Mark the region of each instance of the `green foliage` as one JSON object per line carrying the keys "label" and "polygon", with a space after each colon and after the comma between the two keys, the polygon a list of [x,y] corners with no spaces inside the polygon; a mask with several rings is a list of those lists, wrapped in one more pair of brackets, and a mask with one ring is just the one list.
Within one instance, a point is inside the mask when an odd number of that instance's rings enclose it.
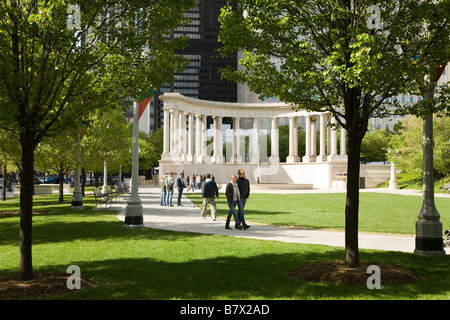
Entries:
{"label": "green foliage", "polygon": [[59,174],[60,173],[63,175],[69,171],[74,169],[76,165],[77,139],[78,133],[74,130],[68,130],[53,137],[46,137],[39,145],[36,149],[35,154],[36,161],[35,162],[35,170]]}
{"label": "green foliage", "polygon": [[0,124],[19,135],[31,131],[34,146],[45,136],[71,125],[78,126],[77,122],[92,110],[105,107],[128,96],[139,98],[143,91],[159,88],[161,84],[172,79],[174,70],[178,70],[186,65],[186,60],[173,52],[185,45],[184,39],[170,39],[170,31],[186,21],[181,15],[195,4],[193,0],[116,1],[112,2],[106,0],[84,1],[78,4],[81,16],[80,29],[66,27],[68,16],[67,10],[71,1],[39,1],[21,0],[2,2],[0,7],[0,53],[2,57],[0,64],[1,75],[0,80]]}
{"label": "green foliage", "polygon": [[[19,265],[22,280],[30,280],[32,276],[32,217],[34,162],[33,153],[44,137],[56,135],[68,127],[76,128],[96,110],[114,107],[128,97],[139,99],[142,95],[172,79],[174,71],[186,67],[187,60],[176,54],[174,50],[184,48],[185,42],[183,38],[171,39],[171,31],[186,20],[182,14],[196,4],[193,0],[123,0],[115,1],[103,0],[83,1],[70,9],[79,9],[80,15],[68,13],[68,7],[74,3],[63,0],[48,1],[19,0],[0,2],[0,126],[17,135],[21,148],[21,254]],[[105,150],[106,144],[100,144],[102,160],[109,160],[114,157],[112,150]],[[78,20],[74,27],[69,21]]]}
{"label": "green foliage", "polygon": [[[296,1],[234,0],[235,6],[228,6],[222,10],[220,17],[221,28],[219,39],[224,45],[220,50],[223,56],[239,50],[243,56],[239,62],[242,67],[235,71],[230,68],[223,70],[223,76],[231,80],[247,84],[250,89],[261,96],[274,96],[296,108],[317,111],[329,111],[341,127],[347,130],[347,151],[348,155],[346,217],[346,261],[348,266],[356,267],[359,263],[357,234],[358,230],[358,219],[359,171],[361,143],[367,131],[369,118],[383,116],[390,112],[390,106],[384,100],[406,92],[415,92],[430,87],[430,83],[423,80],[438,66],[447,62],[450,55],[448,13],[449,1],[388,0],[378,4],[382,21],[378,27],[372,29],[367,9],[374,1],[333,0],[329,1],[300,0]],[[400,111],[404,107],[396,102],[396,106]]]}
{"label": "green foliage", "polygon": [[[422,175],[422,170],[423,150],[422,145],[423,123],[423,119],[413,116],[408,116],[403,122],[398,135],[393,136],[389,146],[392,151],[389,158],[396,163],[396,166],[409,176],[409,180],[420,179]],[[450,118],[438,116],[434,116],[434,149],[434,166],[436,178],[441,178],[450,174]]]}
{"label": "green foliage", "polygon": [[[223,71],[224,76],[235,81],[246,82],[253,91],[263,96],[276,96],[288,103],[293,103],[300,108],[316,110],[331,110],[347,120],[350,112],[360,118],[379,115],[387,111],[389,106],[384,103],[384,99],[408,90],[417,90],[422,85],[424,74],[428,74],[428,64],[436,65],[448,56],[448,25],[444,11],[449,3],[441,2],[423,1],[419,4],[415,1],[384,1],[381,7],[383,30],[369,30],[367,26],[368,15],[365,11],[372,1],[352,1],[269,1],[239,0],[236,10],[229,7],[223,9],[220,18],[222,29],[218,39],[225,44],[221,51],[224,55],[239,49],[244,53],[240,62],[243,68],[237,71],[227,69]],[[422,32],[424,24],[432,16],[432,22],[428,24],[429,35]],[[357,100],[350,100],[351,95],[357,95]],[[350,111],[348,104],[356,102]],[[417,54],[419,59],[408,59]],[[397,51],[400,43],[403,51]],[[344,108],[338,108],[343,102]]]}
{"label": "green foliage", "polygon": [[154,131],[147,134],[143,132],[140,132],[139,137],[139,147],[140,151],[139,154],[139,167],[145,170],[152,167],[158,167],[161,154],[162,154],[163,138],[163,131],[160,127]]}
{"label": "green foliage", "polygon": [[109,170],[118,170],[120,164],[124,164],[131,159],[132,137],[131,126],[125,123],[125,117],[121,106],[116,106],[115,109],[99,112],[91,115],[90,119],[86,122],[86,126],[82,128],[83,137],[82,138],[82,152],[81,157],[82,165],[86,170],[95,172],[98,171],[103,171],[104,162],[106,161]]}
{"label": "green foliage", "polygon": [[393,134],[390,130],[376,130],[374,131],[370,131],[365,135],[361,145],[361,163],[374,162],[383,162],[387,161],[387,157],[389,145],[389,143]]}
{"label": "green foliage", "polygon": [[7,171],[15,171],[20,170],[20,157],[21,151],[20,144],[18,140],[16,135],[11,134],[8,132],[0,129],[0,164],[6,163],[8,168]]}

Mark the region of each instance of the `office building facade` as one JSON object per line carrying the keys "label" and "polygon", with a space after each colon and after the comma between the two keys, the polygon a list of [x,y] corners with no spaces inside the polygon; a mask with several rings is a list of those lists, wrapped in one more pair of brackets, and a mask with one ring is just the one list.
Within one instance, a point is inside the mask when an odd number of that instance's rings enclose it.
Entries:
{"label": "office building facade", "polygon": [[156,93],[149,106],[149,126],[151,131],[164,126],[163,107],[163,101],[159,100],[159,96],[165,92],[172,92],[179,93],[187,97],[210,101],[231,102],[237,102],[237,84],[221,78],[220,73],[220,69],[229,66],[237,67],[237,56],[230,56],[223,59],[217,51],[221,44],[217,41],[220,27],[218,20],[221,8],[227,5],[227,0],[196,0],[197,6],[184,15],[192,21],[190,23],[173,31],[173,37],[178,37],[185,36],[187,39],[187,45],[183,51],[176,52],[189,60],[189,65],[185,70],[174,75],[175,81],[166,84]]}

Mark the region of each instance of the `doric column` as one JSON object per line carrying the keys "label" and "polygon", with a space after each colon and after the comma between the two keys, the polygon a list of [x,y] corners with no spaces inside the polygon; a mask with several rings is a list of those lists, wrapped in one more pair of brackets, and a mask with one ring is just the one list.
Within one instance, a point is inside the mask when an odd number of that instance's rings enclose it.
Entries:
{"label": "doric column", "polygon": [[[331,133],[331,152],[329,156],[328,157],[328,161],[334,161],[343,162],[347,160],[347,156],[344,154],[344,155],[338,155],[337,152],[337,123],[336,119],[332,116],[331,117],[332,128]],[[344,142],[341,141],[341,151],[344,150],[344,153],[345,153],[345,132],[343,135],[341,130],[341,139],[343,138]],[[343,142],[344,144],[343,148],[342,145]]]}
{"label": "doric column", "polygon": [[286,160],[287,163],[292,163],[297,162],[300,160],[298,154],[298,128],[297,117],[293,116],[289,117],[289,155]]}
{"label": "doric column", "polygon": [[315,161],[316,159],[317,152],[316,147],[316,122],[317,118],[315,117],[311,117],[311,125],[310,123],[311,131],[310,135],[311,139],[311,161]]}
{"label": "doric column", "polygon": [[189,113],[188,114],[188,139],[187,144],[188,142],[187,149],[187,159],[186,159],[188,163],[192,163],[194,159],[193,152],[194,133],[193,120],[193,114]]}
{"label": "doric column", "polygon": [[305,155],[302,160],[302,162],[308,163],[309,162],[314,162],[316,153],[315,146],[316,141],[315,136],[315,119],[312,119],[312,117],[308,115],[306,117],[305,132],[306,130],[305,141]]}
{"label": "doric column", "polygon": [[336,156],[337,154],[337,126],[336,128],[337,122],[336,120],[333,116],[331,119],[332,128],[331,129],[331,151],[330,156]]}
{"label": "doric column", "polygon": [[305,155],[302,160],[302,162],[310,162],[311,156],[311,120],[309,115],[305,117]]}
{"label": "doric column", "polygon": [[201,163],[203,162],[202,151],[202,117],[199,113],[195,115],[196,121],[196,133],[195,152],[195,162],[197,163]]}
{"label": "doric column", "polygon": [[172,151],[173,149],[173,155],[177,157],[178,160],[179,156],[180,149],[179,134],[180,136],[179,129],[179,112],[176,108],[173,113],[173,131],[172,129],[173,137],[173,146]]}
{"label": "doric column", "polygon": [[331,128],[332,130],[330,123],[331,125],[331,114],[328,114],[327,117],[327,121],[326,119],[327,126],[326,130],[327,134],[327,145],[326,150],[327,148],[326,154],[329,155],[331,154]]}
{"label": "doric column", "polygon": [[201,156],[204,163],[207,159],[207,115],[203,115],[202,118],[202,122],[201,129],[202,133],[201,144]]}
{"label": "doric column", "polygon": [[175,139],[174,130],[175,132],[174,123],[174,110],[172,109],[171,108],[169,112],[170,114],[169,133],[170,144],[169,149],[170,149],[170,153],[173,154],[174,152],[174,143]]}
{"label": "doric column", "polygon": [[185,154],[186,156],[186,114],[184,111],[180,111],[179,116],[179,150],[181,161],[185,161],[186,159]]}
{"label": "doric column", "polygon": [[275,164],[279,163],[279,135],[278,122],[278,118],[274,117],[273,116],[271,123],[271,151],[270,162],[271,164]]}
{"label": "doric column", "polygon": [[217,143],[218,149],[218,157],[216,157],[216,163],[223,164],[225,161],[223,154],[223,138],[222,121],[223,117],[219,115],[218,120],[218,139]]}
{"label": "doric column", "polygon": [[259,119],[255,117],[253,119],[252,133],[251,142],[252,152],[250,160],[251,163],[255,163],[255,164],[259,162]]}
{"label": "doric column", "polygon": [[165,109],[164,110],[164,117],[163,136],[163,154],[168,154],[170,150],[170,127],[169,114],[170,114],[169,110]]}
{"label": "doric column", "polygon": [[220,116],[215,116],[213,117],[214,121],[214,136],[213,153],[213,157],[212,162],[219,164],[220,164],[224,163],[223,154],[223,144],[222,123],[222,117]]}
{"label": "doric column", "polygon": [[240,135],[241,131],[240,126],[240,117],[235,117],[234,119],[233,126],[234,130],[233,131],[233,154],[234,164],[238,164],[242,163],[242,157],[240,153],[241,146],[240,141]]}
{"label": "doric column", "polygon": [[320,148],[319,155],[317,159],[318,162],[326,162],[326,142],[325,144],[326,136],[326,115],[322,113],[319,117],[319,132],[320,144]]}
{"label": "doric column", "polygon": [[340,156],[346,156],[346,130],[343,128],[341,128],[340,131]]}

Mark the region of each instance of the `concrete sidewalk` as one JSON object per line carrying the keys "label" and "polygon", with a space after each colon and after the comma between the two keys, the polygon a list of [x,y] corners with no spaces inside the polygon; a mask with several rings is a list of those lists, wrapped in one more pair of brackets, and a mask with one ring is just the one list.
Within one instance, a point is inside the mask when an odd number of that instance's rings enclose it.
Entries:
{"label": "concrete sidewalk", "polygon": [[[251,227],[245,231],[234,229],[234,220],[232,219],[230,226],[233,230],[227,230],[224,228],[225,222],[223,219],[214,221],[209,217],[205,220],[201,219],[200,209],[193,204],[188,198],[183,195],[182,200],[183,207],[164,207],[160,206],[160,189],[153,187],[144,187],[140,188],[139,192],[144,210],[144,226],[146,227],[181,232],[190,232],[206,234],[213,234],[257,239],[309,244],[319,244],[340,247],[345,247],[345,236],[344,232],[336,231],[329,231],[307,230],[291,228],[277,227],[248,223]],[[415,236],[390,235],[386,235],[367,233],[359,233],[359,249],[370,249],[407,252],[414,252],[415,246]],[[125,217],[126,200],[117,202],[113,201],[112,207],[122,211],[117,217],[123,221]],[[257,190],[253,187],[252,192],[263,192],[263,189]],[[174,203],[176,203],[177,192],[174,193]],[[447,254],[450,254],[450,248],[445,248]],[[266,192],[274,193],[274,190],[267,190]],[[282,193],[286,193],[285,189]]]}

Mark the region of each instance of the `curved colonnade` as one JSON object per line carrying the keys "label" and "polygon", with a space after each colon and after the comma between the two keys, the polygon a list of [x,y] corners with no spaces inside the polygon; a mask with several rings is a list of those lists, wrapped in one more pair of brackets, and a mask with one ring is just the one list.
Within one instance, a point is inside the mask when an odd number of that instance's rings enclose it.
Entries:
{"label": "curved colonnade", "polygon": [[[282,103],[237,103],[205,101],[186,97],[178,93],[166,93],[159,98],[164,101],[164,143],[160,163],[160,173],[185,171],[185,175],[212,173],[218,182],[228,182],[231,174],[236,174],[237,168],[244,168],[251,182],[294,184],[312,187],[331,188],[334,181],[342,180],[339,176],[345,175],[347,160],[345,149],[345,129],[340,129],[341,138],[340,153],[338,155],[336,126],[329,126],[328,123],[336,123],[329,113],[309,112],[302,110],[296,111],[289,105]],[[281,118],[289,119],[289,155],[284,163],[280,163],[278,125]],[[260,156],[262,148],[267,145],[267,141],[260,141],[262,129],[259,124],[264,117],[270,119],[270,136],[270,154],[266,155],[268,161],[262,162]],[[300,159],[298,151],[298,117],[305,117],[305,155]],[[251,118],[252,127],[249,137],[249,155],[245,158],[242,153],[244,141],[243,136],[249,132],[241,129],[240,124],[242,118]],[[213,121],[213,142],[208,146],[207,123]],[[232,121],[229,129],[224,133],[222,122],[225,117]],[[319,130],[319,150],[316,150],[316,130]],[[224,140],[228,141],[224,151]]]}

